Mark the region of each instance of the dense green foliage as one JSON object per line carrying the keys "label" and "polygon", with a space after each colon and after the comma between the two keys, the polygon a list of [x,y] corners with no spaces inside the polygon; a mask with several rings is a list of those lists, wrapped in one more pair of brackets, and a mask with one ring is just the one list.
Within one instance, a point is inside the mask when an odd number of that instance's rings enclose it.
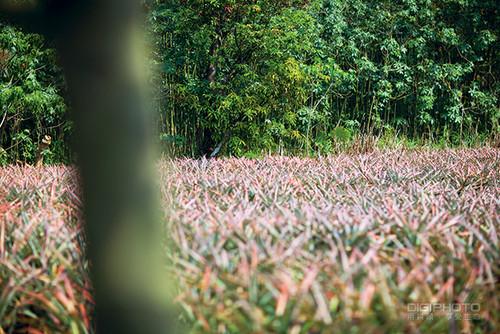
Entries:
{"label": "dense green foliage", "polygon": [[[397,138],[421,143],[464,144],[478,143],[499,132],[499,49],[499,6],[495,0],[243,0],[156,0],[149,8],[149,21],[154,43],[154,62],[158,68],[156,81],[160,137],[165,149],[176,154],[198,155],[208,153],[221,143],[225,154],[240,155],[268,152],[305,153],[330,153],[341,143],[349,142],[355,135],[366,134],[377,137],[381,143]],[[0,141],[4,159],[31,160],[40,135],[50,131],[60,146],[51,148],[52,156],[57,160],[67,156],[63,143],[69,128],[64,116],[63,91],[52,53],[42,48],[43,44],[38,37],[20,34],[11,28],[3,28],[0,47],[13,54],[9,61],[1,60],[2,110],[7,113],[7,123],[0,128]]]}
{"label": "dense green foliage", "polygon": [[377,135],[400,133],[412,138],[440,139],[457,143],[465,139],[498,130],[498,22],[496,1],[426,0],[389,1],[353,0],[299,1],[184,1],[166,0],[152,14],[158,34],[163,36],[159,49],[165,74],[163,84],[166,108],[162,110],[164,118],[164,131],[180,142],[187,142],[185,149],[197,150],[207,143],[211,146],[229,136],[227,150],[237,155],[253,150],[310,149],[331,150],[332,141],[359,132]]}
{"label": "dense green foliage", "polygon": [[46,43],[39,35],[25,34],[11,27],[0,27],[0,164],[19,161],[34,162],[40,142],[46,134],[52,137],[52,145],[43,152],[45,162],[51,163],[68,161],[70,157],[70,151],[68,147],[69,136],[72,128],[66,113],[67,109],[64,98],[64,84],[61,73],[56,64],[55,50],[47,47]]}

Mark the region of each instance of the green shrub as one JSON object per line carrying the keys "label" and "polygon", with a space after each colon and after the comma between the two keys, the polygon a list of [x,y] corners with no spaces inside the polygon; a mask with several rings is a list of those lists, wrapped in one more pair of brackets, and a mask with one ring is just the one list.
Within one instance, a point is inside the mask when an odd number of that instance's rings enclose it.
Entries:
{"label": "green shrub", "polygon": [[67,109],[64,99],[64,84],[60,70],[56,64],[55,53],[39,35],[25,34],[12,27],[0,25],[0,143],[3,159],[10,161],[34,162],[39,144],[44,135],[50,135],[52,139],[52,146],[44,154],[45,161],[49,163],[68,162],[70,157],[69,138],[71,131],[71,123],[67,121]]}

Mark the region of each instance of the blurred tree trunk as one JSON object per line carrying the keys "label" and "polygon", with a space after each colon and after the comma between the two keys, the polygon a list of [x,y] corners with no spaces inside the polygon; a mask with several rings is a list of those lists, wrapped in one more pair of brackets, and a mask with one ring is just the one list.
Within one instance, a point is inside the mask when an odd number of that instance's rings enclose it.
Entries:
{"label": "blurred tree trunk", "polygon": [[76,147],[83,184],[84,205],[88,246],[87,253],[90,262],[96,302],[96,324],[98,333],[169,333],[167,278],[163,273],[161,261],[161,234],[159,205],[152,175],[152,153],[149,132],[151,127],[145,85],[141,75],[145,68],[140,66],[140,57],[133,58],[141,48],[139,41],[141,26],[140,3],[136,0],[47,0],[34,3],[0,0],[0,10],[4,19],[55,40],[62,62],[71,96],[71,104],[76,124]]}

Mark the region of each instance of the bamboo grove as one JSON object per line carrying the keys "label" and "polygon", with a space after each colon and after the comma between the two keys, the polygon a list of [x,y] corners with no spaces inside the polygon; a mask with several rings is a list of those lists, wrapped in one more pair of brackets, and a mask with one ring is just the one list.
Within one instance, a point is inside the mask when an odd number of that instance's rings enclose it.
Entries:
{"label": "bamboo grove", "polygon": [[[158,141],[165,152],[176,155],[200,156],[219,148],[224,155],[255,156],[270,153],[301,154],[328,154],[360,137],[373,137],[381,146],[397,141],[407,145],[474,145],[488,141],[499,133],[499,4],[494,0],[181,0],[158,0],[145,3],[151,40],[154,95],[154,103],[157,114]],[[71,109],[65,102],[64,82],[49,45],[38,36],[28,35],[4,25],[0,31],[0,163],[20,161],[33,162],[39,142],[46,134],[52,137],[53,145],[44,152],[47,162],[67,162],[72,160],[69,148],[72,130]]]}

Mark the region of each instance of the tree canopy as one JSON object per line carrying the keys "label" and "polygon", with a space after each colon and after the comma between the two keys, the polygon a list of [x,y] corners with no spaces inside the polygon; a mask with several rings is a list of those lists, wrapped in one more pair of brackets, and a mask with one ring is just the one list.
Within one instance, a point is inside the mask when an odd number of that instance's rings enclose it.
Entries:
{"label": "tree canopy", "polygon": [[[155,69],[155,101],[159,139],[164,149],[174,154],[196,156],[207,153],[222,144],[222,153],[239,156],[272,152],[329,154],[337,143],[351,140],[355,135],[371,135],[383,138],[398,136],[409,140],[432,143],[467,144],[484,140],[499,132],[499,28],[498,2],[493,0],[289,0],[285,1],[267,0],[157,0],[147,6],[153,53],[151,62]],[[71,157],[67,146],[72,127],[67,115],[72,108],[64,103],[65,89],[51,47],[38,36],[25,34],[5,25],[0,32],[0,98],[2,102],[0,136],[0,161],[33,160],[37,144],[46,133],[56,139],[46,153],[49,162],[69,161]]]}

